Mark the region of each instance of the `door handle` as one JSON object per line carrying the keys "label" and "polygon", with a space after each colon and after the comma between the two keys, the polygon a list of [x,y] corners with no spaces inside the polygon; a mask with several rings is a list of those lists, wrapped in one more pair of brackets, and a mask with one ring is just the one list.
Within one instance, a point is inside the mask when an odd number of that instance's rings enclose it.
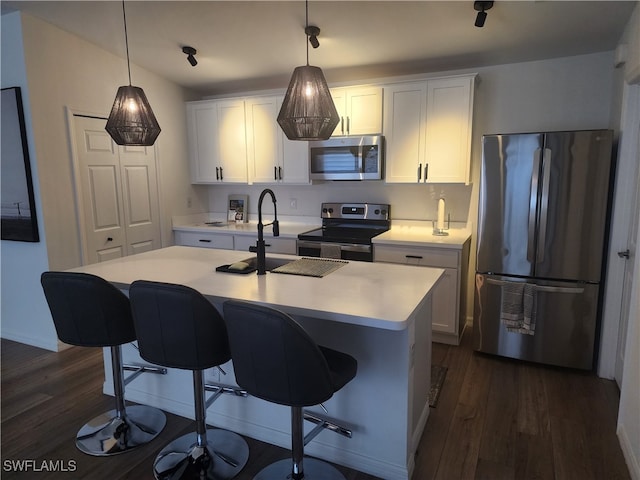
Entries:
{"label": "door handle", "polygon": [[626,250],[617,252],[617,255],[621,258],[629,259],[630,257],[630,250],[628,249]]}
{"label": "door handle", "polygon": [[532,263],[535,261],[535,231],[538,206],[538,191],[539,173],[542,153],[540,148],[535,150],[533,158],[532,174],[530,183],[529,204],[528,230],[527,239],[527,260]]}

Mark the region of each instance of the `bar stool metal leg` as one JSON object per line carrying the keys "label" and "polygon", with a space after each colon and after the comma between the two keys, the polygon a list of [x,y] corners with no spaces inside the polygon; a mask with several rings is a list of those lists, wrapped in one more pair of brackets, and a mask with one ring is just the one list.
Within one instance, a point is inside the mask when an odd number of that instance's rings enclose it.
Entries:
{"label": "bar stool metal leg", "polygon": [[206,408],[203,370],[193,370],[196,431],[185,435],[176,439],[166,446],[158,455],[154,463],[154,475],[156,479],[163,480],[193,479],[202,480],[208,479],[227,480],[236,476],[245,465],[249,456],[249,450],[246,441],[238,434],[220,429],[206,429]]}
{"label": "bar stool metal leg", "polygon": [[303,411],[301,407],[291,407],[292,452],[292,459],[284,459],[271,464],[260,471],[254,478],[254,480],[341,480],[346,480],[340,471],[328,463],[311,457],[304,457],[303,420]]}
{"label": "bar stool metal leg", "polygon": [[140,405],[135,405],[125,408],[123,371],[121,345],[111,346],[112,367],[116,408],[96,417],[83,426],[78,433],[76,439],[76,445],[78,449],[87,454],[97,456],[108,456],[123,453],[139,446],[147,443],[156,437],[165,426],[166,418],[163,412],[156,408]]}

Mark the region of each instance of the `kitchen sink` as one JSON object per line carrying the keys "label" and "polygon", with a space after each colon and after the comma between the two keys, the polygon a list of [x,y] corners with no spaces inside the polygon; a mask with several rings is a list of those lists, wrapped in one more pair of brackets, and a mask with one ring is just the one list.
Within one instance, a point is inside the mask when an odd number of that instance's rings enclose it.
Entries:
{"label": "kitchen sink", "polygon": [[[295,260],[278,258],[266,257],[266,263],[265,267],[266,271],[270,271],[276,268],[286,264],[290,263]],[[242,262],[248,263],[251,268],[257,268],[257,257],[254,256],[247,259],[242,260]]]}

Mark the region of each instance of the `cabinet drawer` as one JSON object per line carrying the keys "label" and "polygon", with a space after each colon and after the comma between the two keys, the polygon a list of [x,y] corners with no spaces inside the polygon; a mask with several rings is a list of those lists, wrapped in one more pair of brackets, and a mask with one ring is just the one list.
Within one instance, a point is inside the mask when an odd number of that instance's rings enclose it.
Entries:
{"label": "cabinet drawer", "polygon": [[[265,240],[265,252],[295,255],[297,252],[296,239],[292,238],[267,237]],[[236,235],[234,241],[235,249],[242,251],[249,251],[249,248],[256,246],[257,238],[257,234],[255,237],[247,235]]]}
{"label": "cabinet drawer", "polygon": [[415,265],[444,268],[459,268],[459,252],[455,250],[432,248],[420,248],[401,246],[379,245],[374,245],[374,261],[402,264]]}
{"label": "cabinet drawer", "polygon": [[232,250],[234,247],[234,240],[233,235],[204,233],[196,232],[191,232],[175,231],[175,241],[176,245],[191,246],[209,248],[228,249]]}

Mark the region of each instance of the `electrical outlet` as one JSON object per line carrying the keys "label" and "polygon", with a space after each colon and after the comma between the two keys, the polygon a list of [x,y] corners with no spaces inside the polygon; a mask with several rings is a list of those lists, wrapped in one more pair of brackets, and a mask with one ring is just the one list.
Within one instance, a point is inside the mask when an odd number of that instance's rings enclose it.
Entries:
{"label": "electrical outlet", "polygon": [[297,208],[297,199],[293,198],[291,198],[290,201],[290,209],[292,210],[296,210]]}

